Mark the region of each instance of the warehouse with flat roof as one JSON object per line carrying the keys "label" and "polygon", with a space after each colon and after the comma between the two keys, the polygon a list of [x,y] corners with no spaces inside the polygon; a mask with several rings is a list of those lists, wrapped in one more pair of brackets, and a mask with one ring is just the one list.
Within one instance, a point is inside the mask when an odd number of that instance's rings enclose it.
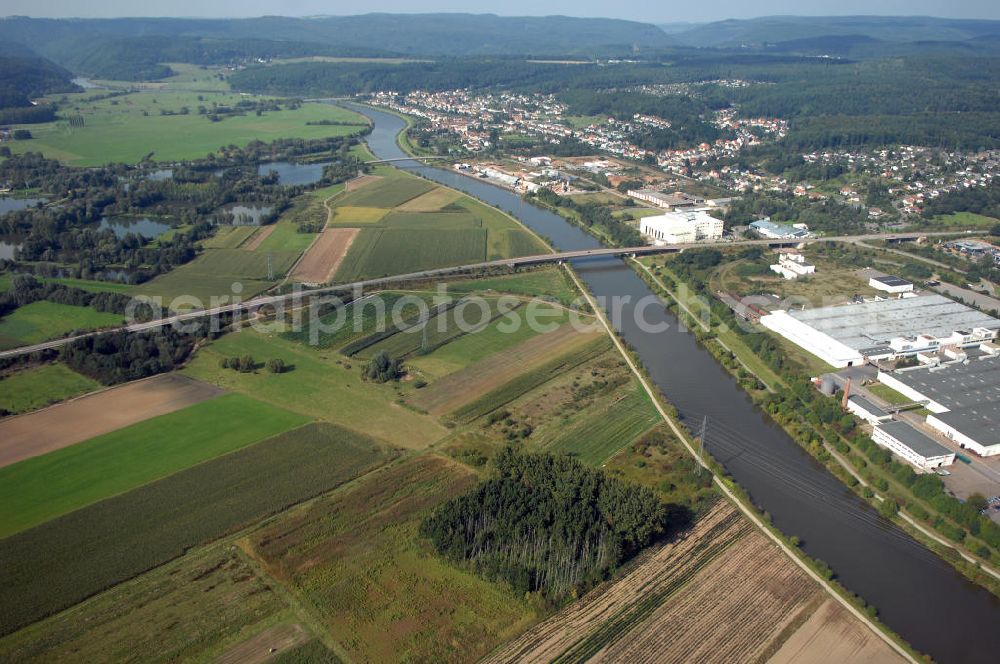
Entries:
{"label": "warehouse with flat roof", "polygon": [[936,352],[943,346],[965,347],[995,339],[1000,328],[1000,320],[937,294],[800,310],[779,310],[761,318],[761,324],[837,368],[858,365],[868,358],[875,359],[914,355],[921,352]]}
{"label": "warehouse with flat roof", "polygon": [[1000,356],[986,356],[929,368],[921,367],[879,373],[877,380],[915,401],[926,401],[929,414],[926,420],[927,424],[961,446],[985,457],[1000,454]]}
{"label": "warehouse with flat roof", "polygon": [[924,470],[930,470],[955,463],[956,454],[905,422],[892,421],[880,424],[874,428],[872,438],[876,443],[884,447],[913,465]]}

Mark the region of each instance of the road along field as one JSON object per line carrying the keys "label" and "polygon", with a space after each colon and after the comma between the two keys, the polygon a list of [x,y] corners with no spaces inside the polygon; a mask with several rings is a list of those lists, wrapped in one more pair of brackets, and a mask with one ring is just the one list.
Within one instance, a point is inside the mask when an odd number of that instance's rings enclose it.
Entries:
{"label": "road along field", "polygon": [[[212,541],[302,501],[328,491],[384,463],[394,454],[369,438],[329,424],[310,424],[111,497],[0,541],[0,635],[7,634],[179,556],[192,547]],[[253,404],[244,404],[243,416],[248,418],[255,413]]]}
{"label": "road along field", "polygon": [[291,275],[292,280],[312,284],[323,284],[330,281],[346,255],[358,233],[360,229],[350,228],[328,228],[321,233],[296,266]]}
{"label": "road along field", "polygon": [[589,344],[602,337],[600,333],[581,333],[569,325],[562,325],[554,331],[538,335],[500,353],[495,354],[436,381],[413,396],[409,402],[416,407],[436,415],[449,413],[469,404],[521,375],[534,369],[542,367],[554,358],[561,358],[576,354]]}
{"label": "road along field", "polygon": [[268,437],[306,423],[311,418],[236,394],[226,394],[180,410],[143,421],[0,469],[0,537],[6,536],[202,462],[253,444]]}
{"label": "road along field", "polygon": [[[817,630],[832,638],[826,627],[832,623],[826,615],[812,621],[817,609],[834,602],[729,503],[720,500],[687,532],[642,554],[616,579],[599,586],[579,600],[491,654],[486,662],[704,662],[765,661],[801,630],[806,630],[798,642],[809,641]],[[902,662],[865,624],[844,616],[835,633],[860,647],[844,647],[882,662]],[[856,661],[822,657],[814,661]]]}
{"label": "road along field", "polygon": [[288,587],[315,611],[323,625],[354,662],[416,661],[473,661],[526,628],[535,614],[528,600],[444,561],[418,538],[419,523],[435,506],[470,489],[478,475],[462,465],[435,455],[425,455],[376,471],[348,487],[283,514],[241,542],[266,571]]}
{"label": "road along field", "polygon": [[147,419],[179,410],[222,394],[222,390],[212,385],[172,373],[111,388],[36,412],[0,421],[0,468],[80,442],[136,423]]}

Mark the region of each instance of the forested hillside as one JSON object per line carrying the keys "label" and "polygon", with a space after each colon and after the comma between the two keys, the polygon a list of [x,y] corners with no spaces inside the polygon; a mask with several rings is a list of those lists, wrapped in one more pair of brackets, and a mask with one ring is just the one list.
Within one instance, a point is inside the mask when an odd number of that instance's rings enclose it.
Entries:
{"label": "forested hillside", "polygon": [[71,80],[72,76],[69,71],[31,53],[19,50],[5,48],[0,51],[0,124],[41,122],[53,119],[55,113],[51,107],[34,107],[31,103],[32,98],[56,92],[68,92],[77,89]]}

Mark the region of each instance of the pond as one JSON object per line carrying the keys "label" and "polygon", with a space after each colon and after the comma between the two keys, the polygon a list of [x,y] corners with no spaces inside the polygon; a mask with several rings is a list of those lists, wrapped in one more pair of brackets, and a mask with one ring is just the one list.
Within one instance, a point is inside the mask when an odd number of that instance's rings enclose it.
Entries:
{"label": "pond", "polygon": [[332,162],[309,163],[298,163],[287,161],[279,161],[260,164],[257,171],[260,176],[267,176],[272,170],[278,174],[278,183],[286,186],[305,185],[314,184],[322,178],[324,168]]}
{"label": "pond", "polygon": [[106,217],[101,220],[99,229],[102,230],[110,228],[119,239],[130,233],[136,234],[151,239],[158,237],[167,231],[173,229],[172,225],[163,221],[142,217]]}
{"label": "pond", "polygon": [[22,198],[0,197],[0,214],[25,209],[36,205],[41,202],[46,202],[46,199],[40,198]]}
{"label": "pond", "polygon": [[273,207],[269,206],[258,206],[254,204],[239,204],[222,208],[220,212],[233,214],[233,219],[230,225],[241,226],[252,226],[261,225],[262,221],[273,211]]}

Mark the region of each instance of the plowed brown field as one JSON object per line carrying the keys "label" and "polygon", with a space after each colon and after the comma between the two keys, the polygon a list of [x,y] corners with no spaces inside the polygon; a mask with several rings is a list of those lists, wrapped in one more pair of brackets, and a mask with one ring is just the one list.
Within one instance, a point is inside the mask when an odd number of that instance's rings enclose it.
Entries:
{"label": "plowed brown field", "polygon": [[223,393],[222,389],[175,373],[171,373],[109,389],[24,415],[0,421],[0,468],[28,458],[41,455],[135,423],[156,416],[173,412]]}
{"label": "plowed brown field", "polygon": [[292,275],[293,279],[306,283],[325,283],[331,279],[359,232],[358,228],[326,228],[308,250],[296,267]]}

